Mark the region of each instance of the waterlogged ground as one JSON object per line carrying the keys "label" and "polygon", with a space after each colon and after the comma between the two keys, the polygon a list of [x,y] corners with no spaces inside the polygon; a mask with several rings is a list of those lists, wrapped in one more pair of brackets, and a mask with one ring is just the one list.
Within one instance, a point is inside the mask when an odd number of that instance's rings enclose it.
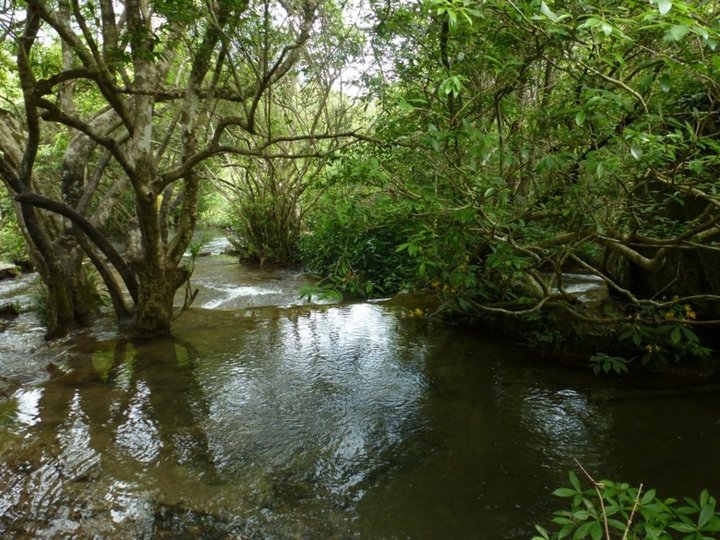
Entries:
{"label": "waterlogged ground", "polygon": [[[534,522],[545,521],[559,503],[549,494],[564,481],[576,458],[596,476],[621,479],[658,488],[661,496],[696,495],[704,486],[720,494],[720,394],[711,388],[657,390],[627,386],[588,373],[541,363],[525,350],[470,331],[433,324],[414,316],[414,303],[263,307],[263,290],[279,290],[276,303],[289,306],[305,278],[300,275],[238,268],[219,256],[201,259],[194,281],[204,288],[198,306],[180,316],[172,339],[130,342],[103,328],[24,355],[12,331],[0,334],[4,352],[14,343],[15,356],[2,357],[3,370],[15,362],[36,373],[0,409],[0,536],[55,538],[452,538],[511,539],[530,538]],[[38,346],[31,315],[25,314],[16,324],[28,324],[28,347]],[[242,298],[249,309],[232,309]],[[245,291],[228,300],[239,287]]]}

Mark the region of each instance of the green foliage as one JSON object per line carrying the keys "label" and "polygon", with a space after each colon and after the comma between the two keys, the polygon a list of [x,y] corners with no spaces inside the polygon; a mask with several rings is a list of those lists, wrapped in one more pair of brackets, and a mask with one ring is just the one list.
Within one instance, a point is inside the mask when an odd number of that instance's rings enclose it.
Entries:
{"label": "green foliage", "polygon": [[27,260],[28,257],[24,239],[17,226],[13,220],[0,224],[0,260],[5,260],[19,263]]}
{"label": "green foliage", "polygon": [[482,16],[482,12],[474,6],[478,4],[473,0],[426,0],[426,3],[436,15],[446,15],[451,28],[457,27],[459,22],[463,21],[472,26],[473,20]]}
{"label": "green foliage", "polygon": [[667,540],[678,538],[685,540],[710,540],[720,534],[720,514],[717,510],[716,501],[706,490],[702,491],[698,499],[684,498],[682,502],[672,498],[660,499],[654,489],[644,490],[642,485],[638,488],[622,483],[605,480],[594,482],[592,488],[584,489],[575,473],[571,472],[569,476],[570,486],[557,489],[552,494],[563,499],[570,499],[570,509],[556,511],[552,520],[553,526],[551,531],[537,524],[536,529],[538,533],[532,540],[561,540],[565,538],[594,540],[620,538],[630,540],[648,539]]}
{"label": "green foliage", "polygon": [[300,288],[299,294],[301,298],[305,299],[312,302],[314,298],[323,302],[332,303],[336,303],[342,301],[342,293],[335,288],[331,283],[319,283],[321,284],[306,285]]}
{"label": "green foliage", "polygon": [[[681,299],[667,314],[639,312],[663,294],[689,296],[711,292],[704,285],[694,286],[688,276],[672,274],[660,256],[633,274],[637,260],[651,261],[659,246],[681,246],[683,257],[697,247],[716,244],[711,228],[718,218],[717,175],[720,165],[717,122],[716,80],[720,73],[719,28],[708,5],[685,2],[581,3],[426,0],[420,9],[400,3],[384,6],[377,14],[376,55],[393,61],[393,80],[371,79],[379,98],[375,135],[388,144],[365,148],[332,167],[340,171],[333,188],[357,185],[358,161],[380,174],[365,174],[367,180],[397,211],[397,222],[379,221],[395,231],[406,286],[428,291],[442,298],[444,309],[472,316],[481,311],[520,315],[537,327],[525,333],[540,347],[562,344],[568,337],[549,323],[546,315],[559,307],[566,317],[602,318],[606,308],[638,363],[655,364],[706,357],[710,351],[699,343]],[[546,286],[547,276],[579,269],[602,276],[615,292],[627,289],[623,306],[582,307],[574,296]],[[361,249],[351,242],[349,250],[337,249],[317,269],[358,286],[352,277]],[[597,354],[592,361],[595,372],[623,373],[631,362],[608,354]],[[342,208],[362,207],[366,191],[344,190]],[[642,292],[644,271],[662,273],[666,283]],[[627,326],[626,314],[637,312],[636,324]],[[394,270],[380,262],[386,275]]]}
{"label": "green foliage", "polygon": [[458,220],[465,221],[473,216],[461,211],[446,213],[431,213],[432,220],[419,220],[419,230],[409,237],[408,241],[397,246],[396,250],[401,253],[406,253],[415,265],[415,273],[413,283],[415,289],[424,289],[437,295],[443,302],[446,310],[468,313],[472,308],[472,302],[478,299],[486,299],[494,293],[488,288],[489,283],[480,279],[482,267],[478,251],[488,248],[469,232],[458,226]]}
{"label": "green foliage", "polygon": [[85,291],[89,293],[95,306],[102,306],[109,307],[112,303],[110,296],[103,284],[101,276],[93,264],[87,263],[82,266],[83,277],[82,281]]}
{"label": "green foliage", "polygon": [[262,193],[253,198],[245,198],[236,202],[229,219],[233,233],[232,243],[239,250],[241,259],[261,263],[276,263],[286,265],[291,265],[297,262],[298,239],[300,232],[300,222],[293,206],[292,200],[281,195],[275,196],[268,193]]}
{"label": "green foliage", "polygon": [[589,358],[594,373],[626,373],[631,362],[638,362],[642,365],[654,368],[666,366],[671,362],[696,361],[710,357],[712,349],[702,345],[699,338],[689,323],[695,319],[696,315],[691,305],[676,303],[662,309],[650,307],[639,310],[638,321],[633,324],[626,324],[618,337],[621,348],[625,348],[628,358],[613,356],[603,353],[598,353]]}
{"label": "green foliage", "polygon": [[51,303],[50,294],[47,288],[44,284],[38,284],[31,295],[31,302],[33,310],[37,315],[38,319],[43,326],[47,327],[52,323],[53,307]]}
{"label": "green foliage", "polygon": [[10,261],[16,263],[27,261],[28,257],[25,242],[16,220],[11,200],[4,193],[0,195],[0,261]]}
{"label": "green foliage", "polygon": [[208,226],[222,228],[231,226],[233,218],[232,208],[226,198],[216,191],[207,190],[200,199],[198,207],[199,219],[201,223]]}
{"label": "green foliage", "polygon": [[608,375],[612,370],[615,374],[620,375],[627,372],[629,360],[621,357],[608,355],[604,353],[597,353],[590,358],[590,363],[595,374],[602,372]]}
{"label": "green foliage", "polygon": [[415,263],[403,253],[399,253],[396,248],[407,238],[407,231],[414,229],[411,208],[381,194],[366,194],[363,198],[346,199],[341,194],[328,196],[310,223],[310,232],[300,237],[300,257],[307,271],[325,277],[334,288],[350,296],[373,297],[396,293],[406,287],[415,275]]}
{"label": "green foliage", "polygon": [[708,357],[712,350],[702,345],[696,333],[687,323],[695,319],[696,315],[690,304],[674,304],[667,308],[660,310],[653,308],[647,309],[640,313],[640,318],[644,323],[630,325],[619,337],[621,341],[635,348],[639,352],[634,358],[639,359],[642,365],[664,365],[671,361],[677,362],[686,359],[700,359]]}

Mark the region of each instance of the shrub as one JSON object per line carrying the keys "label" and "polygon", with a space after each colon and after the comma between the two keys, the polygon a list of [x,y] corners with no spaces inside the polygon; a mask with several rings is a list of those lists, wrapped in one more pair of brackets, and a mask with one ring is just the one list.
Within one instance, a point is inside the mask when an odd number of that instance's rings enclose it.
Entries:
{"label": "shrub", "polygon": [[331,286],[344,293],[354,296],[370,297],[396,293],[409,285],[416,273],[416,263],[405,254],[397,251],[397,247],[406,241],[414,226],[411,209],[406,205],[398,204],[387,195],[377,194],[364,197],[344,198],[339,196],[328,197],[310,224],[310,231],[300,237],[300,258],[308,272],[325,277]]}
{"label": "shrub", "polygon": [[562,487],[554,491],[553,495],[570,501],[570,509],[556,511],[552,520],[555,530],[551,531],[536,524],[537,535],[532,540],[560,540],[564,538],[581,539],[589,538],[593,540],[620,538],[624,540],[647,539],[663,540],[677,538],[685,540],[710,540],[717,537],[716,533],[720,532],[720,513],[716,508],[716,500],[706,490],[702,491],[698,499],[684,498],[682,502],[672,498],[660,499],[654,489],[644,490],[642,484],[636,488],[629,484],[603,480],[597,482],[587,475],[593,487],[584,489],[575,473],[569,473],[570,487]]}

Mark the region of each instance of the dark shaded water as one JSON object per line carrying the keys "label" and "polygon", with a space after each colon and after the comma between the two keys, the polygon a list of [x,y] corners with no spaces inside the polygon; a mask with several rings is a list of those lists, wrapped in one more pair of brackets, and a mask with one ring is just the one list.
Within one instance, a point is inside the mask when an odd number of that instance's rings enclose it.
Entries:
{"label": "dark shaded water", "polygon": [[266,308],[235,312],[192,310],[179,319],[173,339],[133,343],[89,336],[76,338],[46,384],[19,390],[0,421],[0,533],[6,536],[69,537],[172,538],[529,538],[533,521],[547,521],[548,512],[558,506],[549,493],[564,482],[575,457],[598,477],[610,477],[658,487],[660,495],[696,495],[703,486],[720,493],[720,397],[716,392],[649,392],[626,387],[588,373],[544,365],[523,350],[465,331],[435,326],[410,316],[410,308],[368,304],[346,306]]}

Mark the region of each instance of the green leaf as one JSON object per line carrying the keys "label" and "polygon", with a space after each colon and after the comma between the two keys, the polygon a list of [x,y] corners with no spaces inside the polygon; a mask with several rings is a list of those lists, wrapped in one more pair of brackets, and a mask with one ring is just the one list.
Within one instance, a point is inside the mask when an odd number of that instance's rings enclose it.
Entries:
{"label": "green leaf", "polygon": [[712,504],[708,504],[703,507],[700,513],[698,520],[698,527],[703,528],[711,519],[715,513],[715,505],[713,500]]}
{"label": "green leaf", "polygon": [[671,87],[671,80],[670,76],[666,73],[664,73],[660,76],[659,81],[661,90],[666,93],[670,91]]}
{"label": "green leaf", "polygon": [[597,523],[595,522],[587,522],[578,527],[578,528],[573,536],[573,540],[579,540],[587,538],[591,534],[591,530],[594,528]]}
{"label": "green leaf", "polygon": [[401,98],[398,104],[399,109],[404,112],[410,112],[414,110],[414,107],[404,99],[402,98]]}
{"label": "green leaf", "polygon": [[711,519],[707,525],[703,527],[703,531],[708,532],[720,532],[720,515],[716,514]]}
{"label": "green leaf", "polygon": [[552,12],[544,1],[541,1],[540,8],[541,13],[542,13],[549,19],[554,22],[558,22],[559,17],[553,12]]}
{"label": "green leaf", "polygon": [[608,519],[608,525],[613,528],[620,531],[624,532],[627,526],[626,522],[615,519]]}
{"label": "green leaf", "polygon": [[638,147],[633,145],[630,150],[631,154],[634,159],[639,160],[641,159],[643,155],[643,150]]}
{"label": "green leaf", "polygon": [[669,528],[679,532],[686,533],[695,532],[696,530],[695,526],[691,524],[681,523],[674,523],[669,525]]}
{"label": "green leaf", "polygon": [[709,34],[705,28],[699,25],[693,25],[692,30],[695,34],[699,35],[702,38],[706,40],[709,38]]}
{"label": "green leaf", "polygon": [[575,118],[575,122],[579,127],[583,125],[586,119],[586,115],[585,111],[580,111],[576,114]]}
{"label": "green leaf", "polygon": [[603,24],[601,20],[594,17],[589,17],[585,22],[578,27],[579,28],[592,28],[601,24]]}
{"label": "green leaf", "polygon": [[681,328],[683,334],[687,341],[691,342],[692,343],[699,343],[699,339],[698,337],[693,330],[687,327],[683,326],[679,327]]}
{"label": "green leaf", "polygon": [[576,491],[579,492],[581,491],[581,488],[579,480],[577,476],[574,472],[570,471],[568,475],[570,480],[571,484]]}
{"label": "green leaf", "polygon": [[537,536],[533,537],[533,540],[549,540],[550,536],[549,537],[549,532],[544,528],[539,525],[535,525],[535,527],[540,536]]}
{"label": "green leaf", "polygon": [[670,0],[658,0],[657,3],[658,8],[659,12],[661,15],[665,15],[671,10],[672,6],[672,1]]}
{"label": "green leaf", "polygon": [[690,28],[686,25],[679,24],[677,25],[673,25],[670,29],[666,37],[670,41],[679,41],[689,32]]}
{"label": "green leaf", "polygon": [[558,540],[561,540],[567,537],[571,534],[574,529],[574,523],[570,522],[572,523],[567,524],[562,527],[560,531],[558,531],[557,536]]}
{"label": "green leaf", "polygon": [[569,497],[571,497],[577,494],[577,491],[569,488],[559,488],[551,493],[555,496],[564,498]]}
{"label": "green leaf", "polygon": [[682,338],[682,332],[679,326],[676,326],[671,332],[670,336],[671,342],[675,345],[679,344]]}
{"label": "green leaf", "polygon": [[578,510],[572,513],[573,518],[579,521],[587,521],[590,516],[591,515],[589,511],[585,510]]}
{"label": "green leaf", "polygon": [[656,495],[656,490],[654,489],[653,489],[646,491],[641,500],[641,505],[646,505],[648,504],[654,499]]}
{"label": "green leaf", "polygon": [[597,163],[596,171],[595,171],[598,178],[602,178],[604,175],[605,171],[605,167],[604,162],[601,161]]}

